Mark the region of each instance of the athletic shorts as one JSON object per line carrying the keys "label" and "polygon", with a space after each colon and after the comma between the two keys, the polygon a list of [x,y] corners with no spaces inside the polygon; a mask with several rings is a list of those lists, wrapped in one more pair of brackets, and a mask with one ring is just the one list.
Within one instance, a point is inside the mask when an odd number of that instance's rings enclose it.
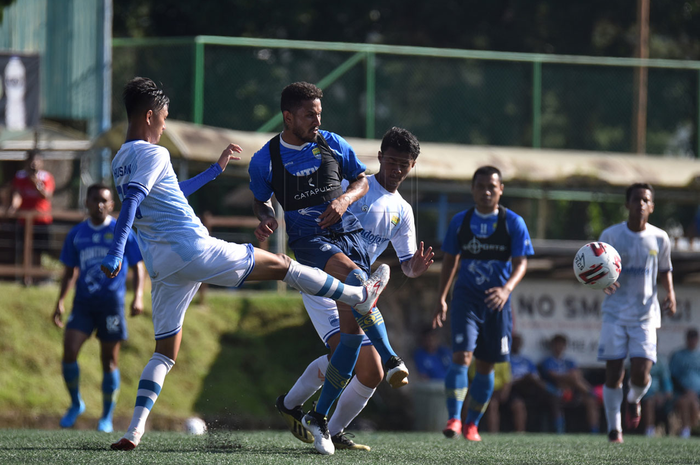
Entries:
{"label": "athletic shorts", "polygon": [[183,268],[172,274],[161,279],[152,280],[152,316],[156,340],[167,338],[176,334],[181,330],[188,306],[202,283],[226,287],[240,287],[252,271],[255,265],[254,254],[254,247],[250,244],[242,244],[230,243],[214,238],[208,238],[207,248],[205,253],[196,257]]}
{"label": "athletic shorts", "polygon": [[455,287],[450,309],[451,318],[452,346],[453,352],[472,352],[476,359],[492,363],[508,361],[512,339],[512,322],[510,298],[501,311],[492,310],[487,307],[483,299],[474,298],[469,292]]}
{"label": "athletic shorts", "polygon": [[311,236],[299,238],[289,243],[289,246],[295,254],[295,258],[299,263],[324,270],[329,259],[334,255],[338,253],[343,253],[348,257],[361,269],[368,275],[370,274],[370,258],[363,240],[360,235],[360,231],[355,231],[350,233],[332,234],[325,236]]}
{"label": "athletic shorts", "polygon": [[124,303],[119,301],[92,303],[74,301],[72,311],[67,323],[66,328],[80,331],[86,334],[91,335],[96,329],[96,336],[100,341],[111,342],[126,340],[128,335],[126,321],[124,313]]}
{"label": "athletic shorts", "polygon": [[[328,342],[329,338],[340,332],[338,308],[335,301],[329,298],[317,296],[312,296],[302,293],[303,301],[310,319],[320,338],[329,349]],[[370,345],[372,344],[366,334],[361,345]]]}
{"label": "athletic shorts", "polygon": [[604,321],[602,324],[599,342],[598,355],[597,359],[600,361],[617,360],[625,359],[629,355],[630,358],[644,358],[656,363],[657,357],[657,331],[653,324],[649,323],[642,323],[634,325],[622,325]]}

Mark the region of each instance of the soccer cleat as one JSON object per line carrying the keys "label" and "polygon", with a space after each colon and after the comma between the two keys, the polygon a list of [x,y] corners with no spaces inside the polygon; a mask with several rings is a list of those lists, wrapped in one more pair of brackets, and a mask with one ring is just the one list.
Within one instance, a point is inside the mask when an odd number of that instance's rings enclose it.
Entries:
{"label": "soccer cleat", "polygon": [[611,430],[608,434],[608,439],[610,443],[623,443],[624,441],[623,442],[622,432],[615,430]]}
{"label": "soccer cleat", "polygon": [[409,372],[402,359],[397,356],[392,356],[386,363],[384,368],[386,373],[386,381],[394,388],[398,388],[408,384],[408,376]]}
{"label": "soccer cleat", "polygon": [[100,418],[98,422],[97,429],[97,431],[102,432],[109,433],[113,432],[113,426],[112,419],[110,418]]}
{"label": "soccer cleat", "polygon": [[365,288],[366,294],[365,300],[355,305],[355,310],[362,315],[368,314],[376,305],[377,300],[389,281],[390,275],[390,269],[388,265],[382,263],[378,268],[369,278],[362,283],[363,287]]}
{"label": "soccer cleat", "polygon": [[366,445],[358,444],[351,440],[348,436],[355,437],[350,433],[341,432],[331,437],[331,439],[336,449],[370,451],[372,449]]}
{"label": "soccer cleat", "polygon": [[628,430],[635,430],[639,425],[641,417],[641,407],[640,403],[629,403],[628,401],[626,412],[626,426]]}
{"label": "soccer cleat", "polygon": [[301,406],[297,406],[292,409],[288,409],[283,405],[286,394],[278,397],[275,404],[279,412],[287,424],[290,431],[296,438],[305,443],[314,443],[314,438],[310,433],[303,425],[302,420],[304,416]]}
{"label": "soccer cleat", "polygon": [[304,416],[302,422],[305,428],[311,433],[314,438],[314,445],[318,452],[324,455],[333,455],[335,451],[335,447],[329,433],[327,418],[323,415],[312,410]]}
{"label": "soccer cleat", "polygon": [[120,440],[115,443],[111,444],[111,449],[116,450],[130,451],[137,447],[140,441],[141,437],[143,433],[135,430],[129,430]]}
{"label": "soccer cleat", "polygon": [[77,419],[85,410],[85,404],[81,398],[78,405],[71,405],[63,416],[60,421],[60,427],[64,428],[68,428],[73,427]]}
{"label": "soccer cleat", "polygon": [[452,418],[447,421],[446,427],[443,430],[443,435],[449,439],[455,438],[461,434],[462,428],[462,423],[460,419]]}
{"label": "soccer cleat", "polygon": [[477,426],[473,423],[468,423],[463,431],[465,439],[476,442],[480,442],[481,438],[478,432]]}

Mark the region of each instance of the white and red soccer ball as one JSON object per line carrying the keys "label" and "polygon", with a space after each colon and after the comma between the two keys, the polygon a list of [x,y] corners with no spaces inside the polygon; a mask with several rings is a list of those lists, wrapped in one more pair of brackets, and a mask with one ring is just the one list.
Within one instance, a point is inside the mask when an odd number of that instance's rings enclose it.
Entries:
{"label": "white and red soccer ball", "polygon": [[573,268],[576,278],[587,287],[594,289],[604,289],[610,286],[616,282],[621,272],[621,259],[619,253],[609,244],[602,242],[592,242],[586,244],[578,250],[574,258],[573,264]]}

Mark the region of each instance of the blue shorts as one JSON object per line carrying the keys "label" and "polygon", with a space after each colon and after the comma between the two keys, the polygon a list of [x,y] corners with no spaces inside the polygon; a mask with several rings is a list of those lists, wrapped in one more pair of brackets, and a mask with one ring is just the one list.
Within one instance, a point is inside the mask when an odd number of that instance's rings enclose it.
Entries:
{"label": "blue shorts", "polygon": [[338,253],[342,253],[346,255],[361,269],[369,275],[370,273],[370,259],[363,240],[360,235],[360,231],[356,231],[349,233],[333,234],[321,236],[309,236],[300,238],[289,243],[289,246],[295,254],[295,258],[299,263],[324,270],[329,259],[334,255]]}
{"label": "blue shorts", "polygon": [[453,352],[473,352],[474,357],[479,360],[491,363],[508,362],[512,340],[512,320],[510,298],[501,311],[492,310],[488,308],[483,298],[474,298],[473,293],[455,287],[450,309],[451,316],[452,348]]}
{"label": "blue shorts", "polygon": [[126,320],[124,314],[124,302],[105,302],[98,304],[94,303],[88,304],[75,301],[73,305],[72,311],[65,328],[77,330],[90,335],[96,330],[96,334],[98,339],[105,342],[111,342],[127,340],[127,329]]}

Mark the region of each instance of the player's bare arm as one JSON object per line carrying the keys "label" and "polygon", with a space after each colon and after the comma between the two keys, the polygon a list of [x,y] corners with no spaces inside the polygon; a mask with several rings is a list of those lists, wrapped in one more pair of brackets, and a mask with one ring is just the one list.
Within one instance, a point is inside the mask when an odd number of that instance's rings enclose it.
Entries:
{"label": "player's bare arm", "polygon": [[143,262],[139,262],[132,267],[133,273],[133,277],[134,299],[131,306],[131,317],[142,314],[144,309],[143,298],[144,289],[145,269]]}
{"label": "player's bare arm", "polygon": [[411,259],[401,263],[402,270],[407,277],[411,278],[415,278],[423,274],[434,262],[434,253],[432,247],[424,248],[424,242],[421,241],[417,250]]}
{"label": "player's bare arm", "polygon": [[226,149],[225,148],[217,162],[221,168],[223,173],[227,165],[230,160],[239,160],[242,158],[232,155],[235,153],[242,153],[242,148],[238,145],[233,143],[228,145]]}
{"label": "player's bare arm", "polygon": [[448,307],[447,302],[447,296],[448,294],[459,264],[459,259],[460,255],[454,255],[447,253],[445,253],[443,258],[440,278],[439,291],[439,297],[437,305],[434,311],[432,323],[432,328],[443,327],[443,323],[446,319]]}
{"label": "player's bare arm", "polygon": [[673,284],[672,272],[670,271],[659,273],[659,279],[663,288],[664,288],[666,292],[666,296],[662,302],[661,309],[669,316],[673,316],[676,312],[676,299],[675,292]]}
{"label": "player's bare arm", "polygon": [[319,217],[319,226],[323,229],[327,228],[341,220],[340,219],[350,205],[365,195],[369,189],[369,184],[366,178],[365,173],[361,173],[357,178],[350,183],[345,193],[333,200]]}
{"label": "player's bare arm", "polygon": [[255,199],[253,200],[253,209],[254,215],[261,221],[253,233],[260,242],[264,242],[278,227],[278,223],[275,217],[275,214],[271,199],[265,202]]}
{"label": "player's bare arm", "polygon": [[64,328],[63,317],[65,313],[65,307],[64,302],[69,290],[76,278],[78,269],[74,267],[64,267],[64,272],[61,278],[59,296],[53,315],[53,321],[56,326],[60,328]]}
{"label": "player's bare arm", "polygon": [[501,311],[505,305],[511,293],[520,282],[526,273],[527,267],[527,259],[526,255],[521,257],[513,257],[512,260],[513,271],[510,277],[502,287],[496,287],[488,289],[485,292],[487,296],[484,301],[491,310]]}

